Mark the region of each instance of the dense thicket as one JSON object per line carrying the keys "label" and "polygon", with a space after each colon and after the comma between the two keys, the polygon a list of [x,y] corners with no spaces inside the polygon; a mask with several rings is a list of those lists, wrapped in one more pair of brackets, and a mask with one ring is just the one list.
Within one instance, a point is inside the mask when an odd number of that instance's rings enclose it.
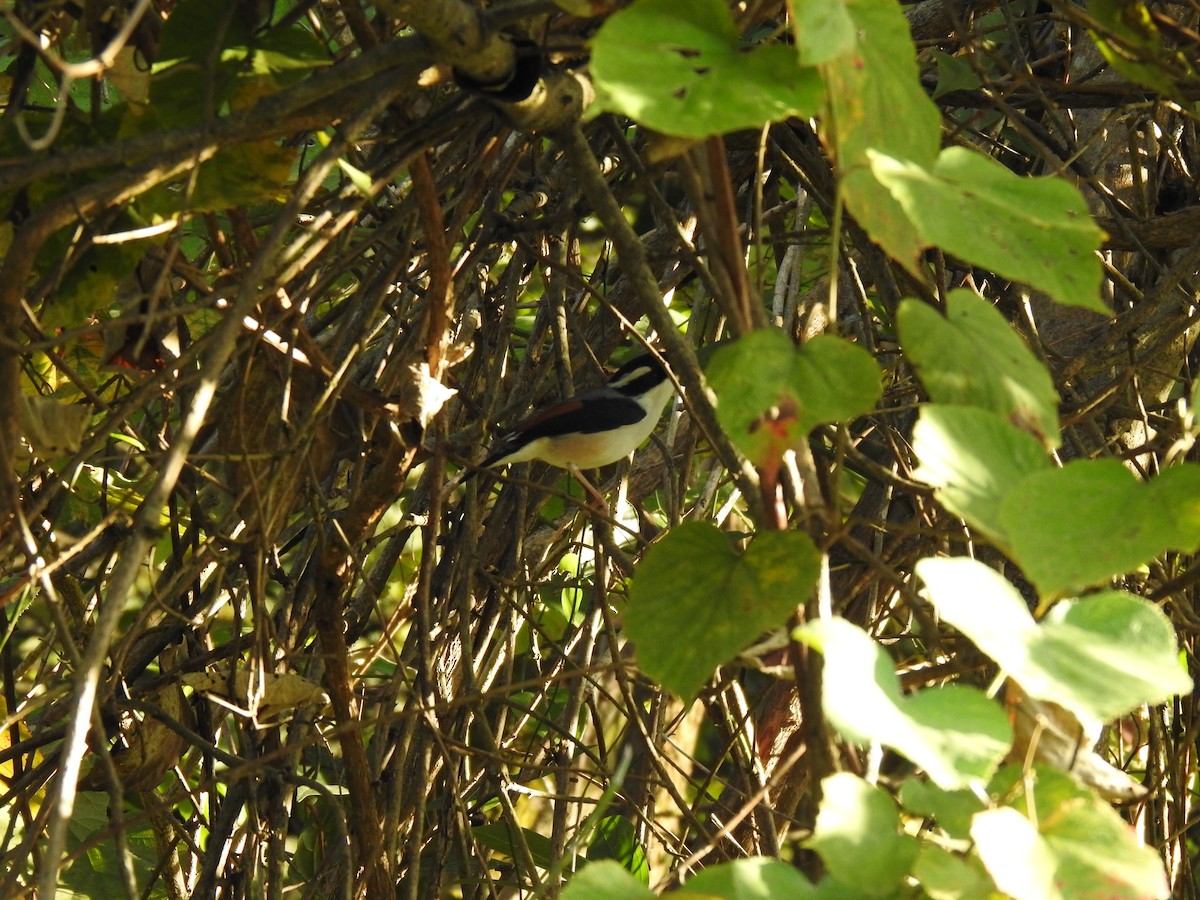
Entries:
{"label": "dense thicket", "polygon": [[[905,692],[950,683],[987,688],[999,674],[997,653],[919,595],[913,566],[925,557],[972,555],[1003,574],[1037,613],[1108,582],[1165,610],[1190,672],[1197,625],[1191,483],[1115,515],[1101,487],[1062,488],[1049,507],[1014,511],[1002,529],[936,477],[913,443],[918,403],[945,400],[927,377],[947,345],[917,348],[924,326],[899,311],[906,297],[943,314],[966,288],[1000,311],[1052,377],[1059,424],[1008,416],[1046,462],[1109,458],[1147,479],[1193,457],[1195,296],[1200,263],[1195,4],[926,1],[905,7],[911,43],[890,0],[829,3],[852,28],[806,39],[806,3],[729,3],[740,63],[766,48],[799,52],[804,71],[767,73],[793,91],[762,117],[732,67],[712,95],[713,134],[678,142],[628,118],[630,98],[599,78],[606,113],[578,120],[590,96],[589,43],[618,5],[586,0],[510,2],[56,0],[5,5],[0,36],[0,601],[5,749],[0,814],[0,897],[70,889],[87,896],[328,896],[491,897],[554,893],[587,860],[613,859],[659,888],[719,862],[759,855],[784,860],[836,891],[835,808],[879,808],[829,775],[850,771],[900,797],[906,828],[945,855],[904,858],[879,895],[971,884],[1037,897],[969,847],[970,792],[914,794],[922,745],[866,740],[822,701],[822,638],[709,662],[696,702],[683,701],[642,674],[622,627],[630,596],[679,584],[680,628],[651,626],[635,654],[687,652],[697,581],[705,603],[741,602],[712,556],[775,552],[813,571],[802,595],[778,594],[790,575],[754,587],[784,606],[777,627],[835,615],[880,640]],[[536,405],[595,384],[645,339],[666,351],[686,398],[631,464],[602,472],[612,523],[563,472],[535,464],[456,483],[497,432]],[[1110,846],[1134,870],[1120,896],[1154,896],[1163,870],[1176,896],[1191,896],[1198,715],[1190,695],[1152,705],[1148,688],[1104,735],[1094,761],[1128,773],[1109,790],[1090,780],[1041,783],[1110,803],[1133,827]],[[802,413],[799,441],[786,399],[767,402],[747,444],[705,395],[696,351],[769,328],[800,344],[829,331],[867,351],[881,371],[874,408]],[[939,185],[989,198],[988,186],[933,164],[939,147],[965,147],[1013,175],[1060,178],[1105,233],[1097,250],[1050,243],[1040,266],[1053,273],[1085,258],[1095,277],[1061,287],[1006,266],[1030,241],[1009,228],[1032,201],[974,207],[938,237]],[[1020,532],[1060,510],[1103,524],[1094,540],[1138,549],[1098,574],[1062,525],[1074,579],[1021,545]],[[767,536],[638,577],[649,545],[700,521],[742,538],[773,532],[806,536],[812,560]],[[873,169],[895,198],[876,205],[861,180],[870,149],[929,144],[919,169]],[[681,100],[707,82],[672,87],[671,26],[691,41],[684,16],[660,34],[664,67],[646,66],[647,92]],[[933,101],[928,135],[872,80],[882,77]],[[774,351],[730,365],[744,382],[775,378]],[[1012,759],[1029,765],[1055,714],[1042,711]],[[986,344],[956,365],[1005,374]],[[1071,737],[1058,769],[1094,755]],[[1059,532],[1028,530],[1052,558]],[[827,840],[806,844],[821,810]],[[1134,832],[1162,861],[1136,855]],[[721,126],[744,101],[747,122]]]}

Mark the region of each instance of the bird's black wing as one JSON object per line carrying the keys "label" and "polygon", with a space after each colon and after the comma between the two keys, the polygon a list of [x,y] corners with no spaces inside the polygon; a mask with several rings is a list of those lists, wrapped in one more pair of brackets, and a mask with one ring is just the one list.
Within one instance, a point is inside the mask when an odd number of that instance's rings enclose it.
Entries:
{"label": "bird's black wing", "polygon": [[578,400],[568,400],[518,426],[515,431],[526,441],[559,435],[597,433],[636,423],[645,418],[646,412],[635,402],[623,397],[599,397],[590,399],[585,403]]}

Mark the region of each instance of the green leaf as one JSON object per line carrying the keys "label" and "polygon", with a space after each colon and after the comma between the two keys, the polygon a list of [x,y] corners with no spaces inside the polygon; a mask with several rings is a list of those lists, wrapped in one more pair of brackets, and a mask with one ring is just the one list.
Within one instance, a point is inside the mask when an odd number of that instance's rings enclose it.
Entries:
{"label": "green leaf", "polygon": [[1052,468],[1043,448],[1032,435],[1015,427],[994,413],[980,408],[937,404],[923,406],[913,432],[913,448],[921,464],[913,475],[934,487],[938,501],[953,514],[959,516],[1003,548],[1008,548],[1010,541],[1000,515],[1002,504],[1028,474]]}
{"label": "green leaf", "polygon": [[845,0],[845,8],[853,23],[857,44],[822,67],[830,115],[822,137],[835,148],[840,177],[839,189],[846,206],[877,243],[916,274],[921,272],[921,239],[915,227],[893,195],[875,179],[869,168],[868,150],[876,149],[923,166],[933,166],[939,148],[941,115],[920,83],[915,49],[907,22],[898,5],[890,0]]}
{"label": "green leaf", "polygon": [[1161,702],[1176,694],[1190,692],[1193,684],[1178,656],[1174,631],[1169,620],[1155,605],[1130,594],[1108,591],[1057,604],[1041,624],[1035,622],[1019,592],[996,572],[971,558],[928,559],[917,562],[915,572],[926,585],[926,593],[939,615],[969,638],[1030,696],[1060,704],[1084,721],[1111,720],[1144,704]]}
{"label": "green leaf", "polygon": [[[1181,94],[1170,69],[1164,62],[1171,54],[1163,48],[1161,36],[1145,4],[1134,0],[1088,0],[1087,11],[1104,30],[1089,29],[1089,34],[1108,63],[1127,80],[1168,97],[1186,102]],[[1190,68],[1180,55],[1176,54],[1184,70]]]}
{"label": "green leaf", "polygon": [[1020,177],[979,152],[958,147],[943,149],[931,171],[909,159],[874,150],[867,151],[874,176],[890,190],[927,244],[939,246],[956,256],[1043,291],[1060,302],[1108,313],[1098,294],[1102,267],[1096,255],[1102,236],[1078,190],[1061,177]]}
{"label": "green leaf", "polygon": [[823,706],[827,718],[846,738],[863,743],[874,741],[890,746],[924,769],[935,783],[944,788],[953,789],[986,782],[995,771],[1012,742],[1012,732],[1002,708],[974,688],[956,685],[928,689],[905,698],[889,657],[865,632],[842,618],[815,620],[799,630],[796,637],[818,648],[824,657]]}
{"label": "green leaf", "polygon": [[940,50],[934,50],[932,54],[937,66],[937,85],[931,96],[934,101],[948,93],[959,90],[974,90],[980,87],[981,83],[979,76],[966,59],[958,56],[952,56]]}
{"label": "green leaf", "polygon": [[[998,873],[1006,873],[1010,879],[1019,873],[1009,871],[1029,866],[1040,874],[1050,867],[1054,889],[1036,896],[1075,898],[1084,897],[1147,900],[1168,896],[1170,892],[1161,860],[1154,848],[1142,845],[1133,829],[1106,803],[1078,785],[1066,774],[1040,765],[1027,774],[1018,766],[1009,766],[998,774],[990,789],[993,796],[1002,796],[1009,805],[1003,822],[988,822],[977,831],[973,828],[979,854],[1000,887],[1016,896],[1023,896],[1007,888]],[[1037,856],[1032,859],[1020,853],[1011,838],[1034,831]],[[1036,817],[1033,822],[1025,818],[1031,806]],[[980,816],[992,816],[1004,810],[993,810]]]}
{"label": "green leaf", "polygon": [[993,411],[1038,437],[1049,450],[1059,446],[1058,395],[1048,370],[1005,319],[992,305],[970,290],[952,290],[946,301],[945,317],[928,305],[916,300],[904,300],[897,313],[897,325],[905,355],[911,360],[932,401],[978,407]]}
{"label": "green leaf", "polygon": [[788,336],[775,329],[761,329],[715,351],[705,371],[717,398],[717,420],[733,442],[751,461],[759,465],[776,460],[785,450],[799,445],[817,424],[850,419],[870,411],[881,393],[879,368],[868,352],[835,336],[821,335],[805,344],[798,353]]}
{"label": "green leaf", "polygon": [[[85,792],[76,798],[74,811],[68,829],[68,847],[77,857],[60,876],[59,888],[55,893],[55,898],[85,898],[126,896],[120,871],[122,864],[121,854],[112,835],[111,819],[108,813],[109,798],[103,794]],[[147,828],[130,829],[126,836],[127,848],[136,878],[141,885],[148,885],[159,871],[159,861],[152,832]],[[148,895],[155,900],[167,897],[166,890],[159,879]]]}
{"label": "green leaf", "polygon": [[154,66],[156,72],[183,62],[200,66],[209,64],[218,40],[222,48],[245,47],[251,42],[257,22],[253,6],[233,0],[182,0],[172,7],[170,14],[163,23]]}
{"label": "green leaf", "polygon": [[913,875],[931,900],[961,900],[965,898],[982,898],[995,894],[995,885],[975,859],[966,860],[933,844],[926,843],[922,845],[913,869]]}
{"label": "green leaf", "polygon": [[563,900],[655,900],[656,895],[638,881],[617,862],[607,860],[587,864],[573,876],[561,894]]}
{"label": "green leaf", "polygon": [[[475,840],[484,846],[508,857],[514,864],[519,866],[523,858],[519,846],[514,837],[512,828],[507,822],[500,821],[472,827],[471,832]],[[521,828],[523,839],[530,852],[534,864],[541,868],[548,869],[552,868],[556,862],[550,838],[529,829]]]}
{"label": "green leaf", "polygon": [[649,885],[650,869],[644,849],[637,839],[635,829],[628,819],[618,815],[604,817],[597,825],[595,833],[590,841],[587,856],[590,863],[600,860],[612,860],[619,863],[643,885]]}
{"label": "green leaf", "polygon": [[758,126],[793,115],[812,116],[820,109],[821,83],[815,70],[801,67],[795,49],[781,44],[749,48],[741,44],[726,5],[720,0],[639,0],[608,18],[592,41],[591,72],[599,94],[593,112],[609,110],[625,114],[642,124],[668,134],[697,138]]}
{"label": "green leaf", "polygon": [[886,896],[896,891],[910,871],[918,849],[916,841],[899,830],[899,818],[894,802],[884,793],[856,776],[839,772],[822,780],[822,798],[813,836],[806,842],[806,846],[818,853],[831,875],[840,882],[858,890],[863,897]]}
{"label": "green leaf", "polygon": [[857,43],[855,24],[844,0],[794,0],[790,7],[792,14],[791,24],[797,50],[803,65],[816,65],[830,61],[853,50]]}
{"label": "green leaf", "polygon": [[1074,460],[1062,468],[1029,474],[1004,498],[999,511],[999,526],[1009,536],[1012,556],[1046,598],[1076,591],[1133,570],[1170,549],[1187,553],[1200,546],[1200,466],[1178,465],[1143,483],[1117,459]]}
{"label": "green leaf", "polygon": [[258,23],[254,5],[230,0],[183,0],[173,7],[163,26],[157,57],[151,69],[150,103],[143,114],[127,117],[123,127],[138,135],[152,131],[195,126],[205,120],[206,116],[220,111],[237,91],[240,81],[248,72],[249,49]]}
{"label": "green leaf", "polygon": [[192,195],[188,198],[175,189],[164,186],[148,191],[138,202],[139,211],[145,216],[168,218],[181,212],[181,205],[188,201],[187,210],[194,212],[210,212],[251,205],[278,198],[292,179],[292,169],[296,156],[295,151],[269,141],[225,147],[201,166]]}
{"label": "green leaf", "polygon": [[1054,883],[1055,863],[1053,853],[1031,822],[1014,809],[1007,806],[978,813],[973,822],[971,834],[980,858],[999,889],[1006,894],[1018,898],[1059,898],[1063,896]]}
{"label": "green leaf", "polygon": [[877,243],[893,258],[905,266],[917,278],[925,278],[925,268],[922,257],[925,244],[917,228],[889,190],[876,179],[869,168],[856,168],[843,174],[838,186],[846,207],[855,217],[872,239]]}
{"label": "green leaf", "polygon": [[[65,274],[55,291],[50,295],[41,310],[40,323],[44,329],[51,331],[57,328],[77,328],[83,325],[94,312],[106,312],[116,306],[122,281],[127,280],[146,250],[147,244],[142,241],[125,241],[113,244],[95,244],[85,250]],[[59,232],[44,245],[39,255],[37,268],[41,271],[54,271],[61,264],[62,254],[69,252],[65,245],[70,237],[64,232]],[[119,228],[124,228],[129,220],[123,216]]]}
{"label": "green leaf", "polygon": [[920,83],[915,50],[908,23],[898,5],[890,0],[845,0],[845,9],[851,19],[857,42],[850,52],[842,52],[823,68],[839,166],[844,173],[868,165],[868,152],[872,149],[925,166],[932,166],[939,150],[941,115]]}
{"label": "green leaf", "polygon": [[703,895],[723,898],[727,900],[777,900],[781,898],[797,899],[819,896],[817,889],[793,866],[778,860],[759,857],[737,860],[704,869],[687,881],[684,889],[690,895]]}
{"label": "green leaf", "polygon": [[[299,25],[284,28],[276,27],[263,34],[257,41],[251,60],[251,70],[258,74],[279,76],[285,73],[302,73],[318,67],[329,65],[331,60],[320,40],[308,29]],[[296,80],[296,76],[292,74],[284,78],[276,78],[283,86]]]}
{"label": "green leaf", "polygon": [[760,532],[742,554],[734,548],[733,537],[704,522],[684,522],[647,551],[630,584],[630,601],[625,617],[626,634],[636,643],[638,662],[646,674],[684,698],[692,698],[716,668],[762,632],[784,623],[790,613],[806,600],[819,575],[820,553],[806,536],[797,532]]}
{"label": "green leaf", "polygon": [[213,211],[248,205],[276,198],[280,193],[280,189],[290,180],[296,152],[271,141],[266,141],[223,148],[219,153],[201,167],[190,207],[195,211]]}
{"label": "green leaf", "polygon": [[902,784],[900,791],[900,803],[907,812],[934,820],[937,826],[953,839],[967,841],[972,817],[985,807],[977,792],[967,789],[949,791],[933,786],[924,780],[909,778]]}

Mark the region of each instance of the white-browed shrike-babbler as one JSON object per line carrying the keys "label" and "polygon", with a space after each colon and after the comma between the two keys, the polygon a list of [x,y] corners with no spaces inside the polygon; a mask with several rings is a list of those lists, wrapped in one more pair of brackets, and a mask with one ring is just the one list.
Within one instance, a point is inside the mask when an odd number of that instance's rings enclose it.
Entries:
{"label": "white-browed shrike-babbler", "polygon": [[598,468],[628,456],[650,436],[675,388],[662,362],[655,355],[647,353],[638,356],[621,366],[603,386],[583,392],[539,410],[500,437],[480,466],[487,468],[538,459],[570,471],[599,499],[599,494],[582,475],[580,470]]}

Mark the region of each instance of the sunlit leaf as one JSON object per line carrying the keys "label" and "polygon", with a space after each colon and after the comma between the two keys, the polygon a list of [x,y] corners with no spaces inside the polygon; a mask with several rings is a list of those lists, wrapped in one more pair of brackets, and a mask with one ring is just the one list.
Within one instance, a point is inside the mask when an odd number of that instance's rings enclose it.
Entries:
{"label": "sunlit leaf", "polygon": [[742,45],[726,5],[720,0],[640,0],[608,18],[592,41],[591,70],[599,94],[594,111],[609,110],[619,112],[656,130],[685,137],[702,137],[760,125],[793,115],[812,115],[818,111],[822,87],[815,69],[801,67],[795,49],[781,44],[754,47]]}
{"label": "sunlit leaf", "polygon": [[1011,743],[1012,733],[1002,708],[975,689],[960,684],[928,689],[904,697],[890,659],[865,632],[841,618],[816,620],[798,631],[798,637],[816,646],[824,656],[823,705],[826,717],[844,736],[864,744],[874,741],[890,746],[923,768],[937,785],[950,789],[983,783],[992,776]]}
{"label": "sunlit leaf", "polygon": [[1175,694],[1191,692],[1192,682],[1180,661],[1172,625],[1157,606],[1127,593],[1108,591],[1057,604],[1042,623],[1035,622],[1019,592],[1001,575],[979,562],[966,558],[930,558],[919,561],[915,567],[938,614],[974,642],[1031,696],[1059,703],[1083,720],[1110,720],[1142,705],[1164,701]]}
{"label": "sunlit leaf", "polygon": [[647,551],[630,584],[630,601],[625,617],[625,632],[636,644],[638,663],[646,674],[684,698],[692,698],[716,668],[762,632],[785,624],[790,613],[806,601],[819,573],[820,555],[807,536],[797,532],[762,532],[753,539],[744,553],[737,552],[733,537],[704,522],[684,522]]}

